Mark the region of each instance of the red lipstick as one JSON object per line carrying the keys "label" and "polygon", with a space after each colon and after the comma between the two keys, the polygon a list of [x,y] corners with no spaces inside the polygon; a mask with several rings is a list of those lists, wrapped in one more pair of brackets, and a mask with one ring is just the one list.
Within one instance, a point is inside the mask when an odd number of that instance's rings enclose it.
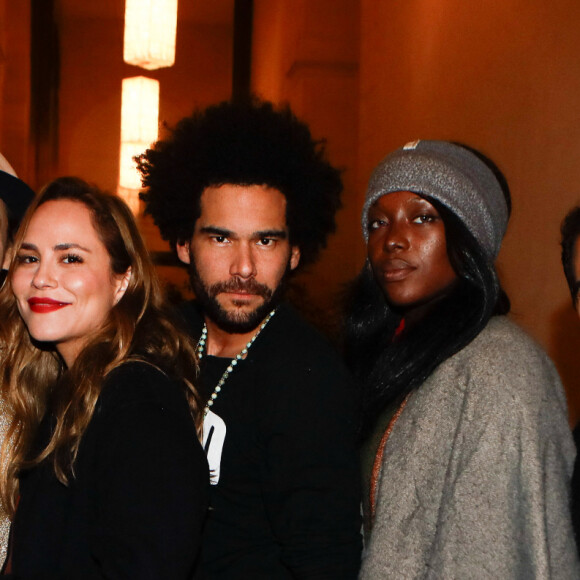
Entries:
{"label": "red lipstick", "polygon": [[69,305],[69,303],[65,303],[48,298],[33,297],[28,299],[28,303],[32,312],[37,313],[48,313],[53,312],[62,308]]}

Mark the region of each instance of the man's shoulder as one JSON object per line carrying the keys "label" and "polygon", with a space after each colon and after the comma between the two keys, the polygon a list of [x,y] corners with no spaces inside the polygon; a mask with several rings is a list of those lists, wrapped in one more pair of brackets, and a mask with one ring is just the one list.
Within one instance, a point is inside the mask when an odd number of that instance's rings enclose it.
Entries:
{"label": "man's shoulder", "polygon": [[265,370],[271,367],[279,376],[285,373],[289,376],[308,375],[313,377],[328,376],[341,377],[347,380],[348,373],[342,360],[337,351],[323,334],[303,318],[294,308],[287,304],[281,304],[262,336],[255,344],[253,348],[256,362],[263,366]]}
{"label": "man's shoulder", "polygon": [[287,352],[291,352],[296,355],[307,355],[311,353],[339,358],[336,350],[327,338],[314,326],[303,317],[296,309],[287,303],[283,303],[277,309],[275,317],[271,321],[271,330],[268,339],[269,342],[275,342],[277,346],[283,346]]}
{"label": "man's shoulder", "polygon": [[[294,307],[287,303],[282,303],[276,309],[276,313],[262,333],[263,337],[256,343],[252,350],[259,350],[255,347],[259,344],[267,350],[277,350],[281,348],[287,353],[292,353],[296,355],[314,353],[339,359],[337,352],[328,339],[316,328],[308,322],[304,318]],[[198,303],[194,300],[181,303],[176,310],[177,317],[183,326],[184,330],[194,338],[198,338],[203,326],[203,315]]]}
{"label": "man's shoulder", "polygon": [[[280,377],[288,376],[295,380],[296,376],[303,375],[317,376],[324,375],[339,376],[348,381],[349,374],[337,351],[323,334],[308,322],[288,303],[282,303],[276,309],[276,313],[251,348],[247,358],[259,366],[260,374],[268,374],[270,371]],[[178,309],[178,316],[186,332],[195,339],[199,338],[203,324],[203,316],[198,304],[194,300],[180,305]]]}
{"label": "man's shoulder", "polygon": [[264,413],[268,417],[267,422],[273,425],[294,425],[307,418],[326,426],[338,420],[345,432],[353,432],[358,406],[358,396],[354,388],[352,379],[341,357],[326,337],[308,322],[292,307],[283,303],[252,348],[249,355],[252,377],[260,390]]}

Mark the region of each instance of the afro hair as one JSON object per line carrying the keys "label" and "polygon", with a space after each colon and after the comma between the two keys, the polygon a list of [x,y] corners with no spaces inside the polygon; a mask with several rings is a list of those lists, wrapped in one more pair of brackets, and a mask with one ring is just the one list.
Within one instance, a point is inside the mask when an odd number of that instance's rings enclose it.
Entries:
{"label": "afro hair", "polygon": [[324,141],[314,141],[307,125],[297,119],[287,105],[276,110],[271,103],[252,98],[241,102],[227,101],[207,108],[181,120],[170,132],[168,138],[159,141],[136,159],[145,191],[140,195],[146,205],[145,212],[152,216],[162,235],[172,246],[190,240],[201,212],[200,199],[205,189],[226,184],[243,185],[264,185],[278,190],[287,198],[287,219],[290,243],[301,248],[301,266],[315,261],[321,249],[325,247],[328,235],[336,230],[335,215],[340,206],[342,183],[339,170],[330,165],[325,156]]}

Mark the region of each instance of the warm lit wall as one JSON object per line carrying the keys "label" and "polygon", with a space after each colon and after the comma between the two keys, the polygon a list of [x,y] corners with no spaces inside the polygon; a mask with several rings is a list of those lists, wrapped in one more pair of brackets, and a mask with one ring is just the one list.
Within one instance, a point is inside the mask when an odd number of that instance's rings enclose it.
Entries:
{"label": "warm lit wall", "polygon": [[7,0],[0,0],[0,150],[23,179],[27,180],[32,176],[31,163],[32,159],[29,149],[30,127],[29,119],[30,101],[30,0],[22,0],[15,2]]}
{"label": "warm lit wall", "polygon": [[[296,112],[311,124],[315,136],[327,136],[332,160],[345,166],[346,208],[339,216],[339,228],[321,262],[307,279],[308,290],[319,304],[360,266],[363,252],[358,226],[358,216],[367,180],[373,167],[387,152],[417,137],[460,140],[482,150],[504,170],[512,190],[514,208],[509,230],[498,262],[503,281],[512,301],[512,317],[532,333],[556,361],[569,393],[573,418],[580,416],[580,372],[577,354],[580,350],[580,327],[571,308],[559,259],[559,225],[567,209],[580,202],[580,34],[580,5],[577,0],[531,1],[493,0],[480,4],[461,0],[406,0],[362,0],[358,1],[255,0],[253,87],[257,92],[276,101],[289,100]],[[358,127],[353,121],[354,112],[359,115]]]}
{"label": "warm lit wall", "polygon": [[[226,1],[215,7],[181,7],[177,31],[176,61],[173,67],[156,71],[146,71],[123,63],[123,2],[103,4],[101,13],[98,6],[70,12],[70,4],[62,1],[56,11],[59,32],[60,54],[59,120],[57,162],[47,173],[49,178],[65,175],[77,175],[111,191],[116,191],[118,176],[121,94],[121,84],[124,77],[144,74],[160,81],[160,124],[172,125],[195,109],[231,97],[233,33],[233,6],[229,19],[226,12],[230,3]],[[22,178],[38,188],[34,163],[34,141],[31,137],[30,116],[30,0],[0,0],[0,152],[5,154]],[[154,251],[169,250],[149,218],[139,218],[139,224],[150,249]],[[185,289],[186,275],[175,269],[161,268],[162,276]],[[95,17],[102,13],[107,17]]]}
{"label": "warm lit wall", "polygon": [[315,139],[326,138],[328,155],[332,163],[344,169],[344,208],[338,215],[338,235],[332,236],[327,249],[318,263],[297,280],[307,287],[310,305],[321,311],[320,318],[333,314],[328,312],[333,296],[345,281],[353,278],[359,266],[361,254],[354,250],[352,240],[359,237],[358,223],[351,216],[358,211],[355,191],[358,120],[358,67],[359,31],[358,0],[282,0],[275,2],[267,0],[255,0],[252,66],[252,90],[265,98],[277,102],[289,102],[294,112],[309,124]]}
{"label": "warm lit wall", "polygon": [[387,0],[362,0],[359,174],[364,180],[384,154],[414,138],[439,138],[463,141],[487,153],[503,169],[511,186],[514,203],[512,219],[499,261],[502,278],[513,303],[513,316],[543,344],[558,363],[575,407],[580,404],[578,354],[580,341],[559,261],[559,223],[569,207],[580,202],[580,4],[575,0],[528,0],[490,0],[481,4],[459,0],[409,0],[400,3]]}
{"label": "warm lit wall", "polygon": [[[252,88],[268,99],[290,102],[296,113],[310,124],[315,137],[327,137],[330,160],[345,168],[345,208],[338,216],[339,227],[320,263],[303,278],[316,305],[325,309],[332,294],[359,269],[363,254],[358,222],[364,187],[372,168],[389,150],[417,137],[461,140],[483,150],[501,166],[510,182],[514,200],[513,219],[498,263],[513,304],[513,318],[527,328],[556,360],[575,410],[580,408],[579,361],[580,331],[569,301],[559,262],[559,223],[569,207],[580,202],[580,3],[576,0],[489,0],[483,4],[460,0],[277,0],[255,0]],[[122,63],[122,20],[74,20],[62,22],[60,173],[75,173],[114,190],[117,176],[121,78],[140,72]],[[193,24],[179,28],[176,69],[152,74],[161,80],[161,118],[172,123],[194,107],[229,97],[231,69],[231,30],[197,28]],[[20,172],[30,172],[28,146],[29,68],[29,0],[0,1],[0,146]],[[153,249],[165,247],[152,240]]]}
{"label": "warm lit wall", "polygon": [[178,28],[176,62],[173,68],[147,71],[123,63],[123,19],[94,19],[63,19],[61,30],[61,51],[60,130],[59,173],[79,175],[113,191],[117,186],[120,130],[121,82],[124,77],[143,75],[160,80],[160,123],[173,124],[182,117],[191,113],[195,107],[228,98],[231,93],[232,32],[230,27],[202,27],[181,22]]}
{"label": "warm lit wall", "polygon": [[[61,23],[61,69],[59,153],[58,174],[78,175],[111,191],[116,191],[118,181],[121,113],[121,84],[124,77],[143,75],[160,80],[160,100],[159,117],[161,138],[164,125],[173,126],[177,121],[197,108],[231,97],[232,53],[233,38],[231,25],[202,25],[187,21],[178,23],[175,66],[150,72],[123,63],[123,18],[112,19],[63,19]],[[168,251],[168,244],[162,241],[151,219],[141,217],[138,221],[150,251]],[[183,270],[161,268],[160,273],[165,282],[171,282],[183,293],[188,291],[187,277]]]}

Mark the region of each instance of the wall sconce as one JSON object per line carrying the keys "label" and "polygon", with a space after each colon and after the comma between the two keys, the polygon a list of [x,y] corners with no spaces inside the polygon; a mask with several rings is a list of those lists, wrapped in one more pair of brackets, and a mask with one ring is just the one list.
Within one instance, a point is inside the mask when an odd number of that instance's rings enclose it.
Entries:
{"label": "wall sconce", "polygon": [[122,79],[122,90],[121,133],[120,160],[119,194],[128,204],[136,216],[139,211],[139,201],[138,194],[141,187],[140,175],[136,168],[133,157],[142,153],[158,138],[159,88],[159,81],[141,76]]}
{"label": "wall sconce", "polygon": [[177,21],[177,0],[126,0],[125,13],[124,48],[124,62],[150,70],[173,66],[175,59],[176,25]]}

